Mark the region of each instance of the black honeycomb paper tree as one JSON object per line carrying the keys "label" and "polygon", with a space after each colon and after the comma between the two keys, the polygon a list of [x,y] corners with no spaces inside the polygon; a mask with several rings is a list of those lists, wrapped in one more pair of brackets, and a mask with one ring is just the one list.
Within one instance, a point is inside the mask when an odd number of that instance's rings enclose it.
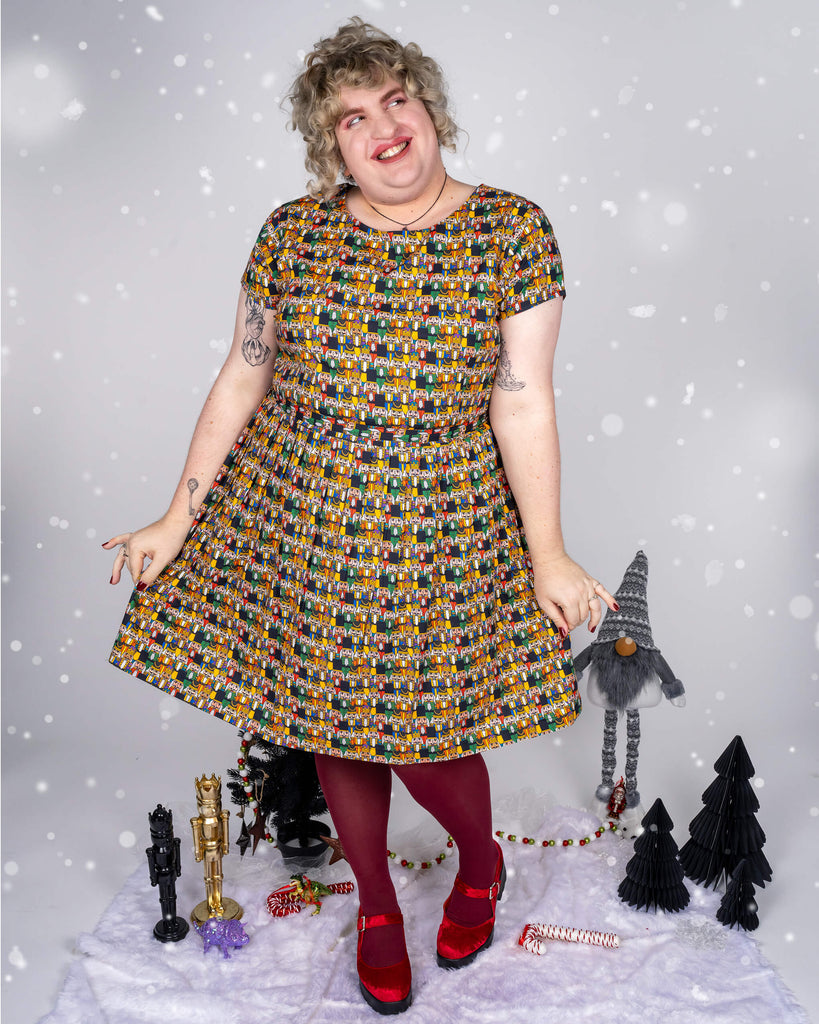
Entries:
{"label": "black honeycomb paper tree", "polygon": [[736,867],[716,914],[718,920],[728,927],[738,926],[748,931],[755,930],[759,923],[754,886],[747,878],[746,871],[746,861],[742,860]]}
{"label": "black honeycomb paper tree", "polygon": [[634,854],[626,866],[626,876],[619,885],[618,894],[622,900],[637,909],[661,909],[673,912],[683,909],[689,903],[689,894],[683,881],[683,871],[678,859],[678,847],[671,834],[673,823],[664,806],[662,800],[658,798],[641,821],[644,830],[634,842]]}
{"label": "black honeycomb paper tree", "polygon": [[689,828],[690,837],[680,851],[680,859],[686,876],[697,883],[716,888],[723,880],[727,883],[741,861],[745,861],[744,876],[751,884],[764,886],[772,877],[771,868],[762,850],[766,837],[755,816],[759,808],[759,802],[749,780],[756,773],[741,737],[737,735],[714,764],[717,777],[701,796],[704,806],[691,822]]}

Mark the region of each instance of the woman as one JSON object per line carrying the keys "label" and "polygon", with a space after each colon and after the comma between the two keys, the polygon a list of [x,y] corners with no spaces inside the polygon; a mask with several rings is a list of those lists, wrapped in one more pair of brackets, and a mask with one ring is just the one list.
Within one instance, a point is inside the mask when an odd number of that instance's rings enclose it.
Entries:
{"label": "woman", "polygon": [[167,513],[155,524],[106,542],[116,553],[112,583],[126,565],[137,585],[111,658],[114,664],[230,722],[284,745],[314,752],[322,788],[360,892],[358,968],[364,999],[381,1014],[402,1012],[411,1002],[411,974],[400,914],[385,855],[392,772],[453,837],[459,852],[459,873],[438,933],[438,964],[462,967],[489,945],[505,875],[501,851],[492,838],[489,782],[481,751],[570,724],[580,711],[567,634],[587,618],[592,632],[612,595],[565,554],[559,519],[559,457],[551,374],[564,294],[559,253],[547,219],[532,203],[497,189],[450,179],[440,155],[456,138],[439,67],[412,43],[406,47],[356,18],[309,54],[291,93],[294,125],[305,137],[312,193],[273,212],[261,230],[244,275],[232,348],[200,416],[179,486]]}

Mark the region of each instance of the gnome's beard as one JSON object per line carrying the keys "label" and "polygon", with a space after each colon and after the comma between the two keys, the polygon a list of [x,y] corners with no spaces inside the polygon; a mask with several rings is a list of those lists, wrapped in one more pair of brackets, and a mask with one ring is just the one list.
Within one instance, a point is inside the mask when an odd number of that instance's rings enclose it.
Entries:
{"label": "gnome's beard", "polygon": [[589,698],[592,703],[619,710],[630,708],[655,706],[661,699],[660,681],[657,672],[657,659],[659,652],[638,647],[633,654],[626,656],[619,655],[615,649],[615,641],[592,644],[590,661]]}

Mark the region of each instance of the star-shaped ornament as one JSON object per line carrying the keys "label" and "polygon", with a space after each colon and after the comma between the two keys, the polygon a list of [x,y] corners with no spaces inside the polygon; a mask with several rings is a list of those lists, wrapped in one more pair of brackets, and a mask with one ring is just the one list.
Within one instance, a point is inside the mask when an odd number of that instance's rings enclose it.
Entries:
{"label": "star-shaped ornament", "polygon": [[242,826],[238,837],[236,843],[240,850],[240,856],[244,856],[251,841],[251,838],[247,828],[246,822],[242,818]]}
{"label": "star-shaped ornament", "polygon": [[347,860],[341,842],[338,838],[329,836],[322,836],[322,840],[327,846],[331,848],[333,852],[328,863],[332,864],[340,860]]}
{"label": "star-shaped ornament", "polygon": [[257,806],[253,825],[247,830],[252,839],[252,852],[254,855],[259,842],[264,839],[267,833],[266,820]]}

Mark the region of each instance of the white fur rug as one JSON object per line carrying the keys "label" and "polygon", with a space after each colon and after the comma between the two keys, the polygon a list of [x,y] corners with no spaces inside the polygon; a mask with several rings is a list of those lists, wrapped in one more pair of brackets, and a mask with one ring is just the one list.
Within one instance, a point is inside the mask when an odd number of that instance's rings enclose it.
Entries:
{"label": "white fur rug", "polygon": [[[525,1020],[540,1023],[614,1019],[619,1023],[707,1024],[808,1024],[808,1019],[749,934],[722,926],[715,917],[720,895],[686,882],[692,897],[688,908],[677,914],[636,911],[621,902],[616,891],[634,847],[631,842],[611,833],[585,847],[543,849],[503,843],[509,879],[499,911],[494,944],[471,966],[455,973],[437,968],[434,946],[442,906],[458,868],[455,856],[424,872],[393,867],[405,917],[413,977],[414,1004],[402,1018],[409,1024],[477,1024]],[[201,938],[192,931],[182,943],[162,945],[151,937],[159,915],[158,890],[150,887],[146,865],[129,878],[94,930],[77,939],[77,955],[53,1012],[42,1020],[51,1024],[252,1024],[288,1021],[336,1024],[379,1020],[359,996],[355,967],[357,895],[327,897],[320,914],[275,919],[266,911],[266,895],[287,882],[290,871],[276,850],[262,843],[254,856],[239,857],[234,845],[224,863],[225,893],[241,902],[250,943],[224,960],[217,948],[203,954]],[[516,943],[527,921],[618,933],[618,950],[553,941],[543,956],[532,955]],[[534,836],[580,837],[594,830],[598,822],[587,812],[553,807]],[[395,848],[418,860],[434,858],[444,844],[432,829],[395,838]],[[204,895],[201,868],[188,856],[178,886],[180,914],[186,914]],[[310,873],[324,883],[351,878],[345,861]],[[760,914],[764,914],[764,890],[759,890]]]}

